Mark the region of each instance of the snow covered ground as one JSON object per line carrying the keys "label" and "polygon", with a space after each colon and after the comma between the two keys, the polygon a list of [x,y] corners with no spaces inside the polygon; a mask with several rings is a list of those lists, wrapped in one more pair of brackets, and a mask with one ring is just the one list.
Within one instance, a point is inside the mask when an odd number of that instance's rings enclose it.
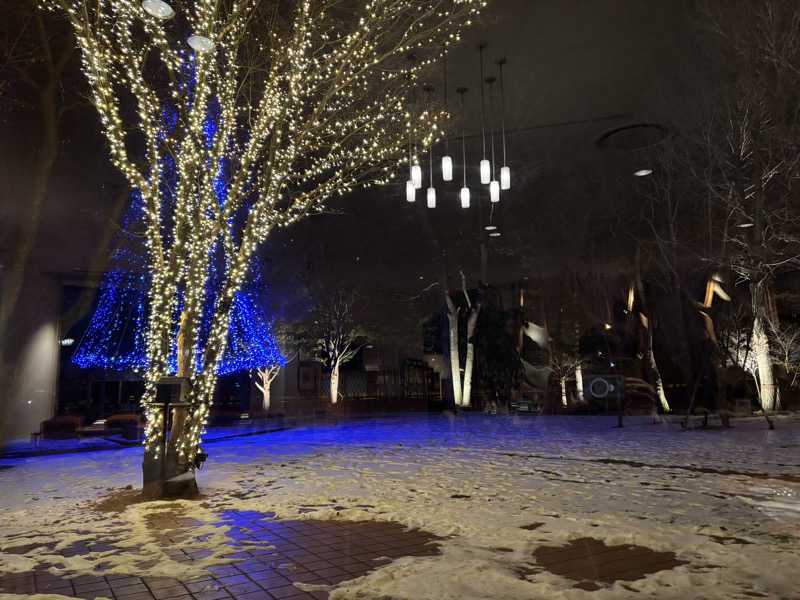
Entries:
{"label": "snow covered ground", "polygon": [[[609,598],[800,598],[797,571],[800,567],[800,421],[785,418],[770,432],[762,420],[739,420],[733,430],[682,431],[674,425],[653,425],[647,420],[628,419],[623,429],[613,428],[616,418],[592,417],[414,416],[307,426],[216,443],[206,448],[212,456],[197,478],[204,497],[196,501],[139,503],[118,514],[99,511],[93,501],[140,481],[141,448],[0,461],[0,571],[26,571],[38,564],[53,564],[59,550],[79,547],[82,551],[57,563],[68,572],[106,572],[189,576],[204,566],[232,560],[227,554],[243,546],[231,536],[223,515],[228,510],[248,510],[296,519],[392,520],[445,537],[442,555],[403,558],[334,590],[331,598],[543,598],[552,599]],[[592,592],[574,588],[575,581],[538,569],[532,553],[540,546],[554,546],[585,537],[673,552],[688,564]],[[192,566],[174,562],[175,554],[158,543],[158,516],[197,525],[188,542],[208,555]],[[56,540],[57,548],[42,545]]]}

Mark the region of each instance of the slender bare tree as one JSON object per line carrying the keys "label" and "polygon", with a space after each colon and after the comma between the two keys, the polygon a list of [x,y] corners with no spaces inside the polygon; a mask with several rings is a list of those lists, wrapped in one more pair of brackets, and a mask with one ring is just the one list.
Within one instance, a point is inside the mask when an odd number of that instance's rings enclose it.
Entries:
{"label": "slender bare tree", "polygon": [[781,331],[774,291],[775,281],[784,273],[795,270],[800,263],[800,221],[795,207],[798,199],[796,181],[800,173],[800,113],[797,108],[800,98],[800,8],[793,3],[760,0],[756,2],[739,2],[735,9],[726,4],[708,10],[708,21],[721,44],[723,56],[734,71],[731,84],[724,89],[720,107],[712,116],[700,145],[706,158],[702,170],[695,171],[725,219],[722,233],[723,261],[749,288],[752,325],[749,344],[761,407],[766,413],[780,407],[779,385],[774,372],[776,333]]}

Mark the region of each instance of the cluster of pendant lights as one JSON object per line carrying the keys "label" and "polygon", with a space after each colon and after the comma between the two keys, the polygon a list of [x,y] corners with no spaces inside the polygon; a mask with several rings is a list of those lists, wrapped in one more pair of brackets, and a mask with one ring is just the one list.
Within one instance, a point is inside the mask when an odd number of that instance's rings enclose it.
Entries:
{"label": "cluster of pendant lights", "polygon": [[[485,83],[489,88],[490,115],[494,115],[494,85],[498,80],[495,76],[484,77],[484,60],[483,53],[486,46],[480,45],[481,86],[481,131],[483,152],[479,167],[480,171],[480,184],[489,186],[490,201],[497,204],[500,200],[500,191],[511,189],[511,171],[507,163],[506,151],[507,147],[505,125],[505,105],[503,69],[506,62],[504,58],[498,60],[501,103],[502,165],[498,181],[495,165],[495,128],[490,126],[491,161],[487,156],[486,131],[486,114]],[[416,202],[416,190],[422,189],[422,169],[416,156],[412,150],[412,146],[409,141],[410,178],[406,183],[406,198],[408,202]],[[461,142],[462,148],[463,186],[460,190],[461,207],[465,209],[469,208],[471,195],[466,176],[467,168],[464,127],[462,123]],[[433,184],[432,149],[429,149],[430,186],[427,190],[427,208],[436,208],[436,190]],[[446,152],[441,161],[442,181],[447,182],[453,181],[453,158]],[[459,95],[463,120],[464,95],[468,88],[461,87],[456,90]],[[445,64],[445,105],[447,105],[447,81]],[[433,88],[425,88],[429,95]]]}
{"label": "cluster of pendant lights", "polygon": [[[169,20],[175,16],[175,12],[171,6],[166,2],[162,0],[143,0],[142,5],[143,10],[152,16],[162,20]],[[195,52],[202,53],[211,51],[214,47],[214,42],[206,36],[198,35],[192,35],[187,39],[187,43]]]}

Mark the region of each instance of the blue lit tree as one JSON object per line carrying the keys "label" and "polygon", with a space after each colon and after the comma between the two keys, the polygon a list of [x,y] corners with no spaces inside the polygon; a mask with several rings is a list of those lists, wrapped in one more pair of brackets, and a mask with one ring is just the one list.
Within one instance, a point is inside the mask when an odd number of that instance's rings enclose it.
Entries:
{"label": "blue lit tree", "polygon": [[[73,362],[81,367],[120,371],[146,371],[148,364],[146,332],[148,309],[149,274],[146,268],[146,259],[136,246],[136,236],[145,221],[141,194],[137,191],[132,194],[129,208],[124,214],[110,262],[111,268],[102,281],[95,312],[73,355]],[[216,368],[218,376],[240,371],[281,368],[287,363],[275,340],[271,325],[258,301],[258,292],[262,285],[262,277],[258,264],[254,259],[248,284],[236,293],[232,307],[226,349]],[[218,244],[211,249],[204,316],[200,324],[200,348],[207,343],[213,305],[220,282],[220,272],[224,270],[224,255]],[[174,203],[174,193],[177,177],[172,156],[164,156],[160,185],[164,202]],[[211,145],[219,120],[219,106],[211,103],[203,129],[206,145]],[[215,192],[220,203],[224,204],[228,189],[225,177],[227,170],[223,163],[216,178]],[[170,107],[163,112],[162,127],[166,136],[175,128],[178,110]],[[167,373],[174,374],[178,372],[178,350],[176,337],[169,356]],[[190,86],[195,86],[193,61],[190,56],[185,62],[185,73]],[[186,303],[181,289],[175,299],[180,308]]]}

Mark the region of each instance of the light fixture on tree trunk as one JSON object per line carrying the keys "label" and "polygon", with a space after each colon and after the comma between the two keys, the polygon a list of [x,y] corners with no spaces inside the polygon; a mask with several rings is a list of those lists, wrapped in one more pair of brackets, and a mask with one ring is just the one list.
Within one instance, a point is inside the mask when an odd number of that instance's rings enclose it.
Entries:
{"label": "light fixture on tree trunk", "polygon": [[212,40],[205,36],[199,35],[191,35],[187,41],[188,45],[197,53],[205,53],[213,50],[214,44]]}
{"label": "light fixture on tree trunk", "polygon": [[143,10],[152,16],[164,20],[172,19],[175,15],[175,12],[170,5],[162,0],[143,0],[142,5]]}
{"label": "light fixture on tree trunk", "polygon": [[460,87],[456,90],[460,97],[460,101],[462,128],[462,160],[463,186],[460,191],[461,208],[466,209],[470,207],[470,191],[467,185],[467,166],[465,146],[464,113],[464,95],[467,91],[467,87]]}
{"label": "light fixture on tree trunk", "polygon": [[[491,177],[489,187],[490,185],[490,201],[497,204],[500,200],[500,184],[496,177],[495,162],[494,125],[490,123],[491,139]],[[496,80],[496,78],[492,76],[486,78],[486,82],[489,86],[490,104],[490,115],[494,114],[493,86]]]}
{"label": "light fixture on tree trunk", "polygon": [[504,57],[497,61],[499,69],[500,81],[501,103],[502,142],[503,158],[503,165],[500,174],[500,186],[502,190],[508,190],[511,186],[511,171],[507,164],[507,149],[505,119],[505,98],[504,89],[503,66],[507,63]]}
{"label": "light fixture on tree trunk", "polygon": [[486,46],[484,42],[479,45],[480,61],[481,91],[481,119],[482,139],[483,157],[480,163],[480,180],[481,184],[489,184],[491,180],[491,166],[489,161],[486,156],[485,116],[484,72],[484,68],[483,53]]}

